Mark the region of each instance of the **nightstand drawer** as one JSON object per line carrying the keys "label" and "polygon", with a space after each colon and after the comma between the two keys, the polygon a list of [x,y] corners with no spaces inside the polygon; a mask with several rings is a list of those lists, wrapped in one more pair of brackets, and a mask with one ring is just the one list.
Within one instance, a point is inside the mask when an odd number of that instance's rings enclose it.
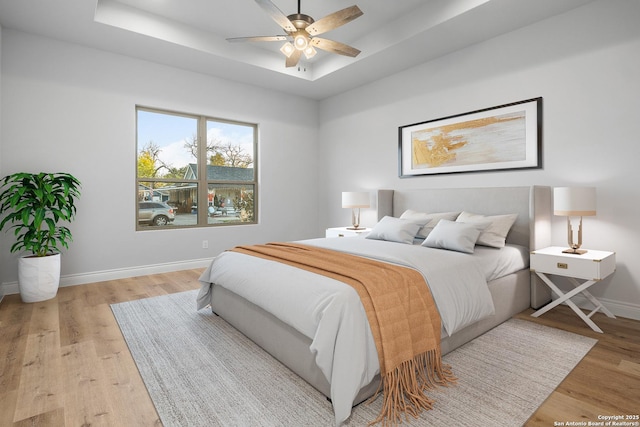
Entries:
{"label": "nightstand drawer", "polygon": [[530,258],[530,269],[533,271],[544,273],[590,280],[600,280],[612,274],[615,270],[615,253],[610,252],[590,250],[586,253],[582,255],[565,254],[561,252],[566,248],[556,247],[552,247],[532,252]]}

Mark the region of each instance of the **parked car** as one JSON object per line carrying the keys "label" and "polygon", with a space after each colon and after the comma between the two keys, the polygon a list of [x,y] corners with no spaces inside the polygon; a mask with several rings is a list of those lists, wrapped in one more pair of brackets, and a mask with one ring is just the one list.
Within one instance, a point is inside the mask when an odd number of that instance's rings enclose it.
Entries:
{"label": "parked car", "polygon": [[138,217],[138,223],[146,223],[150,225],[163,226],[173,222],[175,218],[175,209],[163,202],[143,201],[145,202],[139,202]]}

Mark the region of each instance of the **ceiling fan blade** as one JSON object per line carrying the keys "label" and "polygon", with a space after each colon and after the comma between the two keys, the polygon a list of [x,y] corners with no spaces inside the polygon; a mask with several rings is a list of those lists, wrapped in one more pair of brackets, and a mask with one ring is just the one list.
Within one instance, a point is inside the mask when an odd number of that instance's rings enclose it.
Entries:
{"label": "ceiling fan blade", "polygon": [[229,42],[261,42],[280,41],[287,40],[289,37],[282,35],[278,35],[276,36],[255,36],[245,37],[227,38],[226,40]]}
{"label": "ceiling fan blade", "polygon": [[269,0],[255,0],[262,9],[266,11],[269,16],[288,33],[296,32],[297,29],[284,13],[273,3]]}
{"label": "ceiling fan blade", "polygon": [[343,25],[363,15],[363,12],[355,5],[328,15],[322,18],[310,25],[305,29],[311,36],[324,33],[334,29]]}
{"label": "ceiling fan blade", "polygon": [[348,45],[338,42],[326,39],[320,38],[311,38],[311,44],[316,47],[323,50],[342,55],[352,57],[356,57],[361,51]]}
{"label": "ceiling fan blade", "polygon": [[302,51],[295,49],[291,56],[286,58],[286,67],[292,67],[296,66],[301,56],[302,52]]}

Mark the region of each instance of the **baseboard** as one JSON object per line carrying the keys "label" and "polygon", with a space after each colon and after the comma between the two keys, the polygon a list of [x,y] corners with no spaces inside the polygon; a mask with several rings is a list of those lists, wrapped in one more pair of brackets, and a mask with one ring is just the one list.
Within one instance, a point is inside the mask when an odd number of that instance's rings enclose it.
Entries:
{"label": "baseboard", "polygon": [[[598,300],[617,317],[622,317],[636,320],[640,320],[640,305],[634,304],[598,297]],[[571,298],[571,301],[575,303],[579,307],[590,312],[595,307],[588,299],[581,295],[578,295]]]}
{"label": "baseboard", "polygon": [[[200,259],[167,263],[142,266],[131,267],[120,269],[107,270],[85,273],[60,276],[60,287],[71,286],[99,282],[155,274],[200,268],[205,268],[212,262],[210,257],[205,259]],[[0,295],[7,295],[19,293],[18,283],[17,282],[8,282],[0,284]]]}

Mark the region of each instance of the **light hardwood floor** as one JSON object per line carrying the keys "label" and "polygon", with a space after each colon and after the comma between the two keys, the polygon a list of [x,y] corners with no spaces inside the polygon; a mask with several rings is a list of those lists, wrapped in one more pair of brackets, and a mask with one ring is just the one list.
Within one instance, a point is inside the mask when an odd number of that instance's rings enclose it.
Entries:
{"label": "light hardwood floor", "polygon": [[[184,271],[61,288],[56,298],[42,303],[23,304],[18,295],[6,296],[0,307],[0,426],[59,426],[78,427],[101,426],[145,426],[162,425],[110,309],[110,304],[195,289],[201,269]],[[553,426],[563,422],[598,421],[598,415],[634,415],[640,413],[640,322],[627,319],[613,319],[597,314],[593,320],[606,332],[601,335],[590,330],[569,308],[561,306],[537,319],[530,318],[531,309],[516,317],[599,339],[598,343],[527,422],[526,426]]]}

